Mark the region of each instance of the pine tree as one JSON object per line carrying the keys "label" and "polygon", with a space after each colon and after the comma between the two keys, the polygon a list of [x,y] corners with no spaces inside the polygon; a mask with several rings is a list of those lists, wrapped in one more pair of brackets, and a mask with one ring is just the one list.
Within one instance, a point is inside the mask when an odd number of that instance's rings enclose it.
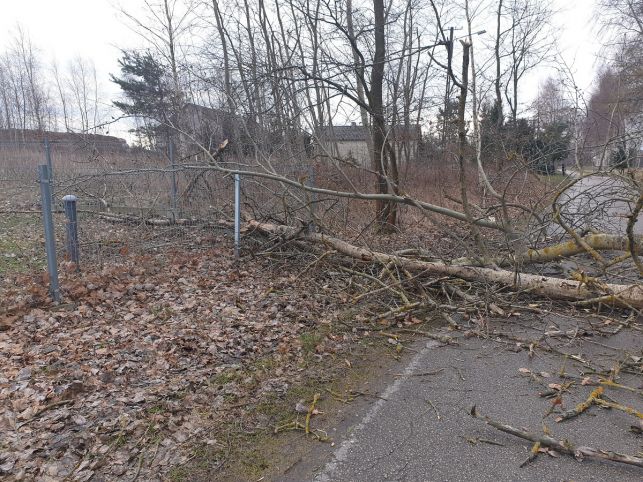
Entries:
{"label": "pine tree", "polygon": [[138,136],[139,143],[148,147],[158,147],[166,142],[167,134],[167,125],[171,110],[171,89],[166,81],[166,70],[162,63],[149,52],[123,51],[123,55],[119,62],[121,77],[111,76],[111,80],[119,86],[125,98],[123,101],[113,101],[114,106],[121,110],[125,115],[133,117],[137,122],[138,127],[131,130]]}

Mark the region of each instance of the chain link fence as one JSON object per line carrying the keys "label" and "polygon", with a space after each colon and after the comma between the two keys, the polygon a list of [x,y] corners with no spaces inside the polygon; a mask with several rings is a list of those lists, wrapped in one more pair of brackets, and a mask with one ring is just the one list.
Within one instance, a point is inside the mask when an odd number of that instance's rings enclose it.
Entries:
{"label": "chain link fence", "polygon": [[[152,254],[181,247],[211,247],[224,236],[233,239],[235,222],[235,192],[234,171],[251,171],[268,176],[241,176],[239,215],[252,219],[330,233],[364,246],[390,249],[411,247],[461,251],[467,235],[457,224],[446,219],[438,219],[410,206],[399,205],[400,235],[385,238],[367,235],[374,222],[373,202],[301,189],[302,185],[348,192],[373,192],[375,174],[362,166],[337,165],[323,159],[312,157],[277,159],[236,158],[225,152],[216,165],[232,172],[223,172],[188,155],[174,159],[173,153],[84,142],[0,141],[0,275],[16,271],[30,272],[44,269],[47,265],[42,214],[43,205],[37,173],[39,165],[49,165],[51,174],[52,212],[55,250],[61,262],[69,260],[65,244],[65,217],[61,199],[66,195],[77,196],[77,225],[81,266],[110,262],[132,254]],[[627,186],[610,178],[600,178],[588,186],[578,186],[561,196],[562,216],[576,230],[602,229],[611,232],[622,232],[627,220],[628,206],[616,209],[613,198],[628,199]],[[459,175],[455,166],[410,164],[402,166],[404,195],[460,210],[457,198]],[[540,193],[526,173],[516,177],[517,195],[535,212],[562,187],[543,184],[547,189]],[[539,225],[525,230],[538,240],[541,232],[548,238],[563,238],[565,233],[550,220],[551,214],[546,212]],[[467,189],[485,203],[472,166]],[[249,246],[250,238],[242,236],[242,249]],[[480,215],[493,216],[495,212],[490,208]],[[274,176],[290,179],[284,183]],[[525,191],[534,194],[525,198]]]}
{"label": "chain link fence", "polygon": [[[61,262],[69,259],[65,244],[65,216],[61,199],[67,195],[76,195],[77,223],[81,265],[102,263],[132,254],[149,254],[185,244],[211,246],[215,236],[233,236],[235,215],[234,175],[215,171],[204,165],[189,165],[189,159],[173,159],[173,154],[132,148],[119,150],[105,149],[98,145],[59,142],[15,141],[0,144],[0,209],[2,213],[0,244],[1,251],[0,274],[15,271],[28,271],[45,268],[46,262],[42,214],[44,205],[38,178],[38,166],[48,165],[55,252]],[[292,224],[314,222],[315,197],[271,179],[241,178],[240,210],[256,219]],[[309,185],[315,181],[314,163],[280,163],[274,172]],[[248,165],[225,158],[226,168],[243,170]]]}

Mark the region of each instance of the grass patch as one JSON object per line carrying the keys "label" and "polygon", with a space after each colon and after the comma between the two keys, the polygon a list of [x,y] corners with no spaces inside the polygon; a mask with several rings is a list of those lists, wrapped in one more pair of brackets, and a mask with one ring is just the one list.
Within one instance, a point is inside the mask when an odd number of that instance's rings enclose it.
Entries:
{"label": "grass patch", "polygon": [[181,482],[185,481],[190,480],[190,470],[184,467],[174,467],[169,471],[168,475],[168,479],[174,482]]}
{"label": "grass patch", "polygon": [[212,382],[215,385],[224,385],[231,382],[239,380],[242,376],[242,372],[239,370],[225,370],[213,377]]}
{"label": "grass patch", "polygon": [[23,272],[25,269],[24,263],[22,262],[20,254],[21,252],[20,246],[16,243],[10,240],[4,239],[0,239],[0,273],[15,272]]}
{"label": "grass patch", "polygon": [[313,353],[316,351],[316,347],[320,344],[323,339],[325,335],[321,333],[315,332],[308,332],[300,335],[300,340],[302,348],[303,354],[308,355]]}
{"label": "grass patch", "polygon": [[[307,436],[300,430],[288,430],[275,434],[275,427],[297,420],[303,424],[305,420],[305,414],[295,412],[295,406],[300,400],[308,407],[316,393],[322,394],[318,406],[324,413],[314,418],[313,425],[316,429],[330,429],[334,424],[334,418],[340,409],[344,410],[350,398],[348,394],[355,390],[370,390],[362,384],[372,378],[377,361],[387,358],[394,363],[386,354],[391,347],[377,342],[379,338],[359,340],[350,352],[336,357],[325,357],[322,362],[313,361],[311,356],[316,346],[324,340],[329,331],[336,333],[344,329],[336,326],[323,328],[300,335],[304,360],[305,376],[291,385],[283,395],[276,392],[265,395],[255,403],[244,405],[242,410],[225,411],[216,429],[210,436],[220,442],[219,447],[194,446],[194,454],[200,453],[190,463],[178,468],[169,475],[170,481],[195,481],[218,480],[224,481],[257,480],[263,477],[267,480],[278,479],[283,470],[297,461],[302,455],[321,442],[312,436]],[[256,384],[276,376],[282,365],[271,356],[256,361],[242,369],[225,371],[215,377],[218,382],[240,380],[252,375]],[[347,400],[337,399],[333,394],[339,395]],[[346,357],[352,360],[347,368]]]}
{"label": "grass patch", "polygon": [[259,478],[264,470],[265,470],[271,466],[264,452],[260,449],[252,449],[245,452],[241,463],[244,469],[245,474],[251,479],[255,480]]}
{"label": "grass patch", "polygon": [[22,273],[38,269],[43,269],[45,265],[45,254],[40,242],[40,234],[38,230],[40,217],[31,215],[5,215],[0,218],[0,274],[17,273]]}

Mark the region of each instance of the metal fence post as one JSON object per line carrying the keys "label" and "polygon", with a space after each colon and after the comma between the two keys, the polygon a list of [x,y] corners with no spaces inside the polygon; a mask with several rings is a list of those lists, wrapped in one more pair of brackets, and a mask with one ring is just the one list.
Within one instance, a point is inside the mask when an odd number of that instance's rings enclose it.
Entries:
{"label": "metal fence post", "polygon": [[51,179],[49,170],[47,165],[40,165],[38,168],[39,180],[41,193],[43,222],[45,234],[45,244],[49,277],[50,281],[50,294],[54,301],[61,301],[59,286],[56,256],[54,229],[52,214],[51,189]]}
{"label": "metal fence post", "polygon": [[[309,206],[310,214],[310,219],[309,223],[308,228],[309,233],[315,233],[315,210],[317,199],[317,193],[311,190],[310,195],[310,208]],[[307,183],[309,187],[314,188],[316,183],[314,165],[309,163],[308,168],[308,181]]]}
{"label": "metal fence post", "polygon": [[66,251],[69,258],[76,266],[76,270],[79,271],[79,248],[77,226],[77,197],[74,195],[66,195],[62,198],[65,215],[67,219],[66,224]]}
{"label": "metal fence post", "polygon": [[241,179],[238,173],[234,175],[234,256],[238,259],[240,256],[240,193],[240,189]]}
{"label": "metal fence post", "polygon": [[53,164],[51,154],[51,145],[48,139],[44,139],[45,154],[45,158],[48,169],[49,174],[49,181],[51,196],[51,208],[53,209],[55,205],[54,198],[54,190],[53,185],[54,187],[53,170]]}
{"label": "metal fence post", "polygon": [[172,170],[171,175],[171,204],[172,214],[174,218],[176,218],[177,204],[177,193],[178,191],[176,175],[176,169],[174,147],[174,142],[170,138],[169,147],[169,156]]}

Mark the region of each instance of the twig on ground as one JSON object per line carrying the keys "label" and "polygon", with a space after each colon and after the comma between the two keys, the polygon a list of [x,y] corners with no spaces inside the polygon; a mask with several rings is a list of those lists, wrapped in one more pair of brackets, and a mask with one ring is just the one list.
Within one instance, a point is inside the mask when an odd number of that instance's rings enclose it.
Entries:
{"label": "twig on ground", "polygon": [[643,391],[638,389],[623,385],[612,381],[608,379],[599,379],[600,384],[608,387],[621,389],[629,391],[637,394],[641,396],[643,396]]}
{"label": "twig on ground", "polygon": [[320,393],[315,393],[313,399],[313,400],[308,410],[305,421],[305,432],[306,434],[310,434],[310,420],[313,413],[315,409],[315,406],[320,397]]}
{"label": "twig on ground", "polygon": [[376,277],[370,275],[366,273],[350,269],[343,266],[337,266],[337,268],[343,271],[354,275],[363,277],[368,279],[377,283],[381,286],[383,290],[388,290],[395,295],[401,297],[401,292],[400,292],[392,287],[394,285],[388,285]]}
{"label": "twig on ground", "polygon": [[310,269],[319,263],[327,256],[336,252],[333,250],[327,250],[322,254],[302,269],[302,271],[295,277],[295,281],[299,279]]}
{"label": "twig on ground", "polygon": [[608,383],[603,383],[600,386],[593,390],[585,401],[579,404],[573,409],[564,413],[555,420],[559,422],[578,416],[593,405],[599,406],[605,408],[609,408],[619,410],[643,420],[643,414],[637,410],[612,400],[606,400],[602,398],[604,390],[604,386],[612,386]]}
{"label": "twig on ground", "polygon": [[620,410],[624,412],[634,416],[640,419],[643,419],[643,413],[640,412],[632,408],[618,403],[605,400],[599,398],[594,399],[594,404],[606,408],[610,408]]}
{"label": "twig on ground", "polygon": [[388,399],[379,395],[369,393],[360,391],[350,390],[351,395],[352,394],[361,395],[366,397],[375,398],[385,401],[388,401]]}
{"label": "twig on ground", "polygon": [[524,461],[521,463],[519,467],[522,468],[529,464],[530,463],[535,460],[539,453],[540,452],[541,444],[540,442],[535,442],[531,448],[529,457]]}
{"label": "twig on ground", "polygon": [[62,400],[50,404],[42,408],[38,411],[30,418],[21,423],[16,425],[16,429],[19,429],[35,420],[41,415],[45,412],[51,409],[74,402],[74,400],[70,399]]}
{"label": "twig on ground", "polygon": [[587,399],[572,409],[563,413],[562,415],[556,418],[556,422],[561,422],[578,416],[594,405],[596,400],[603,394],[604,388],[599,386],[591,392]]}
{"label": "twig on ground", "polygon": [[426,402],[431,406],[434,411],[436,415],[437,420],[440,420],[441,418],[441,417],[435,405],[430,399],[426,399]]}
{"label": "twig on ground", "polygon": [[398,329],[400,332],[416,334],[439,341],[445,344],[457,344],[457,342],[451,337],[444,335],[435,334],[421,330],[405,328]]}
{"label": "twig on ground", "polygon": [[479,443],[485,443],[491,445],[499,446],[504,447],[504,444],[495,441],[482,438],[474,437],[476,438],[463,436],[461,434],[460,438],[464,439],[464,440],[473,445],[477,445]]}
{"label": "twig on ground", "polygon": [[353,401],[356,398],[349,394],[346,398],[344,398],[338,393],[332,390],[333,389],[326,388],[325,390],[332,396],[334,400],[344,403],[348,403]]}
{"label": "twig on ground", "polygon": [[143,464],[144,456],[143,450],[141,450],[141,454],[140,454],[136,472],[134,476],[131,481],[131,482],[135,482],[138,478],[140,474],[141,470]]}
{"label": "twig on ground", "polygon": [[643,458],[610,451],[606,451],[584,446],[576,446],[567,440],[561,442],[547,435],[538,435],[524,431],[494,420],[487,416],[482,415],[478,413],[475,404],[470,411],[470,415],[501,431],[535,443],[539,442],[541,446],[547,447],[556,451],[562,454],[569,455],[581,460],[585,457],[600,460],[607,460],[636,466],[643,467]]}

